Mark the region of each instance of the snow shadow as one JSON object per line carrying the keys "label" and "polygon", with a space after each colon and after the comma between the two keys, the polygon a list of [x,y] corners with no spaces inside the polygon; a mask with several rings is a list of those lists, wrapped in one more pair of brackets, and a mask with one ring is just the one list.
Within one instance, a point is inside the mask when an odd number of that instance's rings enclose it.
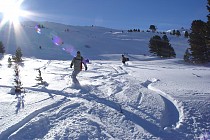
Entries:
{"label": "snow shadow", "polygon": [[167,127],[175,126],[176,124],[179,120],[179,113],[177,109],[173,103],[169,100],[163,96],[161,95],[160,95],[163,100],[165,104],[165,109],[162,115],[161,122],[163,123],[161,124],[162,128]]}
{"label": "snow shadow", "polygon": [[[51,90],[45,89],[45,92],[58,95],[62,95],[66,97],[70,97],[74,98],[75,97],[84,99],[88,101],[92,101],[93,100],[98,103],[102,104],[115,110],[121,113],[125,116],[125,119],[129,120],[137,125],[138,125],[148,132],[152,135],[156,137],[160,137],[161,139],[166,140],[170,139],[176,136],[178,132],[174,131],[172,132],[163,130],[162,127],[159,127],[153,123],[148,121],[147,120],[142,118],[136,114],[127,110],[122,108],[121,105],[113,101],[111,101],[105,98],[101,98],[94,94],[90,94],[89,91],[91,90],[86,88],[88,87],[82,87],[78,92],[81,94],[73,94],[66,92],[65,93],[65,89],[70,88],[72,87],[68,87],[62,90],[63,91]],[[164,98],[167,106],[170,110],[172,105],[174,108],[174,106],[171,102]],[[177,120],[173,118],[171,121],[169,118],[169,124],[171,124],[171,122],[177,122]],[[40,91],[44,91],[40,89],[32,89],[32,87],[31,90]],[[146,114],[147,116],[152,118],[151,114]],[[170,115],[176,114],[175,115],[177,119],[177,112],[176,112]],[[144,111],[141,112],[144,113]],[[30,89],[29,87],[28,89]],[[169,102],[171,103],[168,103]]]}
{"label": "snow shadow", "polygon": [[[125,56],[128,56],[130,59],[140,61],[153,61],[161,59],[160,58],[152,56],[147,56],[145,55],[144,57],[140,58],[135,57],[128,54]],[[142,54],[142,56],[143,56],[143,55]]]}
{"label": "snow shadow", "polygon": [[25,105],[24,102],[24,95],[18,94],[20,95],[16,94],[16,97],[17,101],[15,113],[18,114],[19,110],[22,108],[23,109]]}
{"label": "snow shadow", "polygon": [[152,115],[141,109],[140,109],[137,107],[133,105],[128,105],[134,109],[139,111],[151,118],[153,120],[157,122],[160,121]]}
{"label": "snow shadow", "polygon": [[152,135],[156,137],[160,137],[164,140],[165,138],[166,140],[173,137],[172,134],[173,133],[168,133],[167,131],[163,131],[161,128],[154,124],[150,122],[145,119],[144,119],[137,115],[132,112],[128,111],[125,109],[121,108],[121,106],[119,104],[112,101],[108,100],[104,98],[97,97],[96,95],[92,94],[87,94],[89,95],[82,96],[80,97],[89,101],[93,100],[97,102],[98,103],[102,104],[118,111],[124,115],[125,117],[125,119],[129,120],[138,125],[148,132]]}
{"label": "snow shadow", "polygon": [[0,54],[0,59],[1,61],[4,57],[4,56]]}
{"label": "snow shadow", "polygon": [[[132,112],[128,111],[125,109],[121,108],[121,105],[112,101],[108,100],[105,98],[101,98],[93,94],[89,94],[87,91],[87,89],[84,88],[79,92],[83,94],[66,94],[62,91],[52,90],[45,89],[46,92],[58,95],[62,95],[68,97],[73,97],[82,98],[88,101],[92,101],[93,100],[97,102],[98,103],[102,104],[111,108],[119,112],[122,112],[123,115],[125,115],[125,118],[140,126],[150,133],[151,134],[157,137],[162,137],[162,135],[160,135],[164,132],[161,132],[161,128],[154,124],[144,119],[137,115]],[[29,89],[37,91],[42,91],[44,90],[38,89],[33,89],[29,88]]]}
{"label": "snow shadow", "polygon": [[24,109],[25,105],[24,103],[25,91],[20,93],[16,93],[14,87],[10,86],[0,85],[0,87],[7,88],[9,88],[11,90],[7,93],[13,96],[15,96],[16,101],[13,102],[16,102],[15,108],[16,108],[15,112],[17,115],[21,108]]}
{"label": "snow shadow", "polygon": [[[12,135],[10,134],[12,134],[28,122],[34,118],[34,117],[43,112],[51,109],[52,108],[56,107],[64,103],[64,102],[69,101],[65,98],[62,99],[52,104],[44,107],[35,111],[27,116],[26,117],[15,124],[7,129],[7,130],[1,132],[0,135],[0,140],[6,140],[10,138],[8,137]],[[42,132],[47,132],[46,130]],[[36,134],[38,133],[33,133]],[[34,130],[33,128],[32,130]]]}

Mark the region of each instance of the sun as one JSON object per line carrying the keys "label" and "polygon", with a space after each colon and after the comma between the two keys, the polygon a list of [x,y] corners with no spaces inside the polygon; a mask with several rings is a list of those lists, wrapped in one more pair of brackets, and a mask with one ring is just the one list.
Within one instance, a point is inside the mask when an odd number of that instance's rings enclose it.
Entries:
{"label": "sun", "polygon": [[20,9],[22,8],[20,7],[23,1],[24,0],[6,0],[6,1],[4,0],[4,2],[1,0],[0,3],[1,7],[0,5],[0,14],[1,12],[3,16],[3,20],[2,21],[4,25],[7,22],[14,24],[20,23],[19,22],[19,17],[24,16],[24,11]]}

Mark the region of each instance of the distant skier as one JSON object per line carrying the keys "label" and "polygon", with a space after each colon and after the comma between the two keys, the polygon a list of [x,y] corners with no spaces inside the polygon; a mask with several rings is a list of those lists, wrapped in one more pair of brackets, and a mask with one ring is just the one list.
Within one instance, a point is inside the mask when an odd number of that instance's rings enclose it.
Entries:
{"label": "distant skier", "polygon": [[130,58],[126,58],[123,54],[122,57],[122,62],[125,66],[125,62],[130,60],[128,59]]}
{"label": "distant skier", "polygon": [[74,65],[74,69],[72,73],[72,76],[71,76],[74,83],[79,83],[79,82],[76,77],[80,72],[82,69],[82,63],[85,67],[85,70],[87,70],[87,66],[85,62],[83,61],[83,57],[81,55],[80,51],[77,51],[77,56],[73,58],[72,63],[71,61],[70,67],[71,69]]}

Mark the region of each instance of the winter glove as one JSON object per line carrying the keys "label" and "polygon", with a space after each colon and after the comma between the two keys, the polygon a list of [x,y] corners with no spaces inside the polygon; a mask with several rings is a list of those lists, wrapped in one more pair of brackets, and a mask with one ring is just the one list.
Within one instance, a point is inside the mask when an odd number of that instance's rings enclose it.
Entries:
{"label": "winter glove", "polygon": [[87,67],[85,67],[85,72],[87,69]]}

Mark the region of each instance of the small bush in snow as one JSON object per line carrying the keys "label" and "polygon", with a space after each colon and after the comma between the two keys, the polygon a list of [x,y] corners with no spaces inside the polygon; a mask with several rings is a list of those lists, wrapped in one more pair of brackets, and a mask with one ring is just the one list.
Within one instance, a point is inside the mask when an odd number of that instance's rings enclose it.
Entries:
{"label": "small bush in snow", "polygon": [[16,51],[15,57],[14,55],[12,58],[15,62],[21,62],[22,60],[22,51],[20,47],[18,47]]}

